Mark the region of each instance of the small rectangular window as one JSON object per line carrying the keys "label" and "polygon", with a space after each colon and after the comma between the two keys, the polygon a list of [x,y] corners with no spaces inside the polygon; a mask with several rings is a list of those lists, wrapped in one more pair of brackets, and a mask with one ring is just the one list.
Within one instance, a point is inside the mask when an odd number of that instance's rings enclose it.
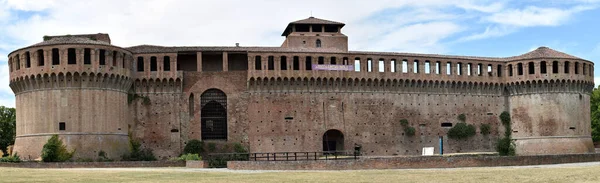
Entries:
{"label": "small rectangular window", "polygon": [[413,72],[415,73],[419,73],[419,61],[417,60],[416,59],[413,63]]}
{"label": "small rectangular window", "polygon": [[91,64],[91,52],[90,48],[85,48],[84,51],[84,64],[88,65]]}
{"label": "small rectangular window", "polygon": [[274,56],[269,56],[268,59],[268,70],[274,70]]}
{"label": "small rectangular window", "polygon": [[299,58],[298,56],[294,56],[293,59],[293,70],[299,70]]}
{"label": "small rectangular window", "polygon": [[61,131],[65,131],[66,129],[66,123],[64,122],[59,122],[59,130]]}
{"label": "small rectangular window", "polygon": [[52,65],[60,65],[59,50],[57,48],[53,48],[52,51]]}
{"label": "small rectangular window", "polygon": [[255,70],[262,70],[261,56],[255,56]]}
{"label": "small rectangular window", "polygon": [[312,70],[312,57],[308,56],[307,55],[305,62],[305,70]]}
{"label": "small rectangular window", "polygon": [[318,64],[320,65],[324,64],[324,57],[318,57]]}
{"label": "small rectangular window", "polygon": [[280,70],[287,70],[287,57],[285,56],[281,56],[280,59]]}
{"label": "small rectangular window", "polygon": [[163,67],[164,71],[170,71],[170,57],[168,56],[164,56],[163,61]]}
{"label": "small rectangular window", "polygon": [[101,49],[100,48],[99,55],[99,65],[104,65],[106,64],[106,60],[105,56],[106,56],[105,50]]}
{"label": "small rectangular window", "polygon": [[330,63],[332,64],[330,65],[336,65],[337,63],[336,57],[331,57]]}
{"label": "small rectangular window", "polygon": [[355,69],[356,72],[360,72],[361,70],[360,60],[361,59],[357,58],[356,57],[354,65]]}
{"label": "small rectangular window", "polygon": [[44,66],[44,54],[43,49],[42,51],[41,49],[37,51],[38,61],[38,66]]}
{"label": "small rectangular window", "polygon": [[68,51],[68,64],[76,64],[76,50],[73,48],[69,48]]}

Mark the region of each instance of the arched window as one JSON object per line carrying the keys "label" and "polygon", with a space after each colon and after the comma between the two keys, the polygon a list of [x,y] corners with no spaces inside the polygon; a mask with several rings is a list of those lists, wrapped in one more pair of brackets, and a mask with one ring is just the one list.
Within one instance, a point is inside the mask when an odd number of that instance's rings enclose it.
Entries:
{"label": "arched window", "polygon": [[268,59],[268,70],[274,70],[274,56],[269,56]]}
{"label": "arched window", "polygon": [[15,57],[16,63],[15,62],[16,66],[16,70],[19,70],[20,68],[20,57],[18,53]]}
{"label": "arched window", "polygon": [[564,73],[569,73],[570,68],[569,68],[570,66],[570,62],[566,61],[564,65]]}
{"label": "arched window", "polygon": [[[26,68],[30,68],[31,66],[31,61],[30,52],[26,52],[25,54],[26,58],[26,62],[25,66]],[[585,69],[585,65],[584,64],[584,69]],[[585,72],[584,70],[584,75],[585,73]]]}
{"label": "arched window", "polygon": [[535,74],[534,62],[533,64],[533,62],[529,62],[528,65],[529,74]]}
{"label": "arched window", "polygon": [[508,67],[508,72],[509,76],[513,76],[513,68],[512,64],[509,64]]}
{"label": "arched window", "polygon": [[38,66],[44,66],[44,53],[42,49],[39,49],[37,52],[38,60],[37,58],[38,64]]}
{"label": "arched window", "polygon": [[547,73],[546,62],[547,61],[542,61],[540,64],[540,73],[545,74]]}
{"label": "arched window", "polygon": [[294,56],[293,59],[293,70],[299,70],[299,66],[300,66],[299,62],[299,58],[298,56]]}
{"label": "arched window", "polygon": [[202,140],[227,140],[227,98],[226,94],[222,90],[212,88],[205,91],[201,96],[201,130]]}
{"label": "arched window", "polygon": [[575,62],[574,67],[575,71],[574,72],[575,74],[579,74],[579,62]]}
{"label": "arched window", "polygon": [[553,61],[552,66],[552,73],[556,74],[557,73],[559,72],[558,63],[558,61]]}
{"label": "arched window", "polygon": [[322,40],[318,39],[316,41],[316,47],[319,48],[321,47],[321,41]]}
{"label": "arched window", "polygon": [[523,64],[522,63],[518,63],[517,65],[518,75],[523,75]]}

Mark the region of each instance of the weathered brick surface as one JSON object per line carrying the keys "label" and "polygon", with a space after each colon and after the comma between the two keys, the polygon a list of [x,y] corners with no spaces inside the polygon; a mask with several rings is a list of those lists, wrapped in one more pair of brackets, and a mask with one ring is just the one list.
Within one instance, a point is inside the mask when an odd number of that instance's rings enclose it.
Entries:
{"label": "weathered brick surface", "polygon": [[186,161],[186,163],[185,167],[188,168],[208,168],[208,163],[204,161]]}

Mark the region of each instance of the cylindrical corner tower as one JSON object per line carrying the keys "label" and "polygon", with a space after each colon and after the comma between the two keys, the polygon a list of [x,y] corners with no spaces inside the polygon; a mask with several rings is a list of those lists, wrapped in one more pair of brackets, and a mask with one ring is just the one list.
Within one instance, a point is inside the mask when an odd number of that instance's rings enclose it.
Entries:
{"label": "cylindrical corner tower", "polygon": [[541,48],[519,57],[523,58],[508,62],[508,75],[507,82],[509,109],[512,121],[513,138],[516,146],[516,154],[521,155],[554,154],[574,154],[595,152],[591,136],[590,101],[590,94],[593,87],[593,62],[577,58],[545,47]]}
{"label": "cylindrical corner tower", "polygon": [[90,35],[45,37],[43,42],[24,48],[16,50],[9,54],[10,86],[15,94],[17,112],[16,116],[17,130],[14,152],[18,153],[23,159],[37,159],[41,156],[42,147],[51,136],[57,134],[69,150],[75,150],[74,158],[97,158],[100,151],[104,151],[107,157],[116,159],[129,152],[127,119],[128,115],[127,92],[131,85],[130,73],[132,54],[127,50],[110,45],[110,40],[99,39],[106,34]]}

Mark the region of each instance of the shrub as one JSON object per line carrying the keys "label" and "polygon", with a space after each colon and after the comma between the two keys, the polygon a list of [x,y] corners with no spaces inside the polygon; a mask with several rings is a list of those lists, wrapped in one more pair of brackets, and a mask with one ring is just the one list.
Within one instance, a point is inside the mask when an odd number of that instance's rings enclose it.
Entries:
{"label": "shrub", "polygon": [[464,122],[462,123],[466,122],[466,115],[465,114],[461,114],[460,115],[459,114],[457,118],[460,122]]}
{"label": "shrub", "polygon": [[216,144],[214,143],[208,143],[208,151],[211,152],[215,152],[216,150]]}
{"label": "shrub", "polygon": [[101,149],[98,153],[98,156],[97,161],[100,162],[109,162],[113,161],[113,160],[107,157],[106,152],[105,152],[102,150]]}
{"label": "shrub", "polygon": [[0,158],[0,162],[17,163],[21,162],[22,161],[18,155],[17,153],[13,153],[15,154],[11,156],[7,156]]}
{"label": "shrub", "polygon": [[41,158],[42,156],[42,161],[47,162],[62,162],[67,161],[71,159],[75,151],[69,152],[68,151],[66,147],[63,143],[59,138],[58,135],[53,135],[47,142],[44,146],[43,146]]}
{"label": "shrub", "polygon": [[417,130],[413,127],[405,127],[404,129],[404,133],[408,136],[414,136],[416,131]]}
{"label": "shrub", "polygon": [[238,143],[234,143],[233,146],[235,154],[236,153],[248,153],[248,151],[242,144]]}
{"label": "shrub", "polygon": [[476,134],[476,130],[474,125],[463,123],[465,122],[460,122],[458,123],[448,131],[448,137],[454,139],[465,139],[473,136]]}
{"label": "shrub", "polygon": [[145,148],[141,148],[141,145],[139,141],[133,140],[130,136],[130,146],[131,152],[132,153],[123,155],[122,158],[125,161],[155,161],[157,160],[153,153],[151,149]]}
{"label": "shrub", "polygon": [[491,126],[488,124],[481,124],[480,127],[480,133],[484,135],[488,135],[490,134]]}
{"label": "shrub", "polygon": [[184,154],[200,154],[204,153],[204,142],[203,142],[199,140],[193,139],[194,140],[189,140],[186,144],[184,148]]}
{"label": "shrub", "polygon": [[406,119],[401,119],[400,122],[401,126],[405,127],[409,125],[408,120]]}
{"label": "shrub", "polygon": [[502,156],[514,156],[515,154],[515,146],[510,137],[505,137],[498,140],[496,146],[496,151]]}
{"label": "shrub", "polygon": [[499,155],[506,156],[513,156],[516,154],[515,151],[515,145],[512,141],[511,136],[511,125],[510,114],[505,111],[501,113],[500,118],[500,119],[502,123],[505,128],[505,134],[503,138],[499,139],[498,140],[496,144],[496,150],[498,151]]}

